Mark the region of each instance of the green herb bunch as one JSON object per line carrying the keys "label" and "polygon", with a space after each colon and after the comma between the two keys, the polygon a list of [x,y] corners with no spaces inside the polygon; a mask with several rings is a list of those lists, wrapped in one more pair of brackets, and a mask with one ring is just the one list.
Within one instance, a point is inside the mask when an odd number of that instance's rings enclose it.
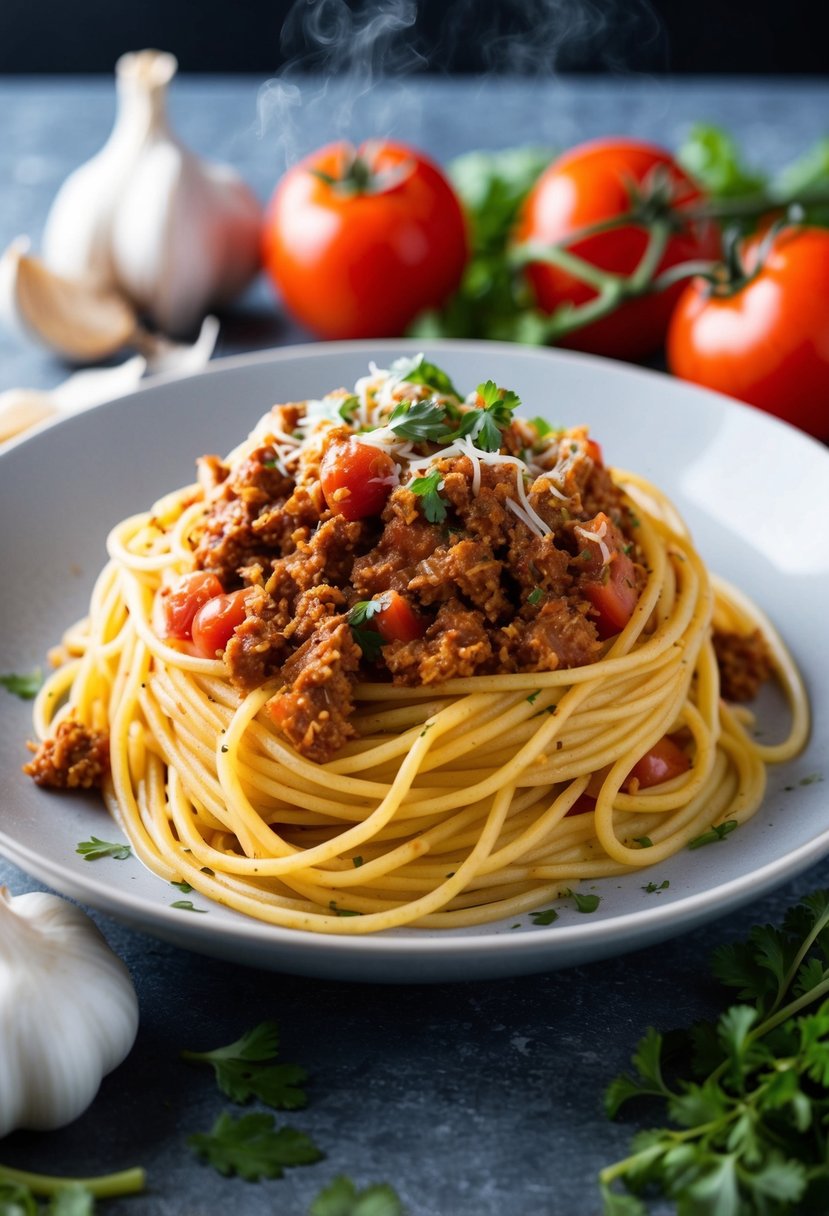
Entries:
{"label": "green herb bunch", "polygon": [[[713,973],[740,998],[716,1020],[664,1035],[650,1028],[633,1055],[634,1075],[621,1075],[609,1086],[605,1102],[611,1118],[631,1099],[648,1098],[661,1104],[670,1126],[641,1132],[634,1138],[631,1155],[600,1172],[605,1216],[640,1216],[648,1210],[641,1198],[655,1192],[676,1200],[678,1216],[782,1216],[786,1213],[826,1213],[829,1209],[829,891],[819,891],[788,912],[782,927],[757,926],[744,943],[725,945],[715,951]],[[621,1180],[631,1193],[618,1192],[610,1185]]]}

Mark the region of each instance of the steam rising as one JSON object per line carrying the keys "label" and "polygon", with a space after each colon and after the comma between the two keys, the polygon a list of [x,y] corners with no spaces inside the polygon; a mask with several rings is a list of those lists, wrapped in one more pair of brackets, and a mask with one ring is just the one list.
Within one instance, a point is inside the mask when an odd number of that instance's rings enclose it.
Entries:
{"label": "steam rising", "polygon": [[[260,89],[258,109],[260,135],[273,144],[287,166],[323,143],[342,138],[358,143],[367,138],[389,136],[419,142],[420,111],[418,99],[408,83],[415,72],[446,73],[450,66],[485,75],[532,75],[549,79],[558,72],[582,68],[619,70],[653,69],[664,56],[661,26],[648,0],[468,0],[352,0],[295,0],[283,25],[280,50],[286,65]],[[486,131],[486,114],[481,112],[482,142]]]}

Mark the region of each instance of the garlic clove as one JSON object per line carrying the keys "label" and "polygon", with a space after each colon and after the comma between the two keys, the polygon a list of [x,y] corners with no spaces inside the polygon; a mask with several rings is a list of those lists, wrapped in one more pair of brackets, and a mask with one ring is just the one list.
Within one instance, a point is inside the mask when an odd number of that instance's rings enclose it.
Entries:
{"label": "garlic clove", "polygon": [[47,268],[41,261],[27,253],[28,245],[26,238],[17,238],[0,258],[0,314],[11,326],[72,360],[94,362],[107,357],[128,343],[134,334],[137,322],[135,312],[131,305],[117,294],[100,290],[85,283],[69,280]]}

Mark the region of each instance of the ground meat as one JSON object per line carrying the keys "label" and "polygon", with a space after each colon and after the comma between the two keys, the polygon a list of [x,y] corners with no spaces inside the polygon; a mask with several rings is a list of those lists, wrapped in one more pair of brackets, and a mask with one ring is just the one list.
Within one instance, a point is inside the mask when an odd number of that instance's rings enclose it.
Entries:
{"label": "ground meat", "polygon": [[246,618],[235,630],[224,651],[224,659],[231,682],[242,691],[249,691],[259,686],[277,670],[291,651],[283,632],[290,619],[287,608],[273,600],[263,588],[255,588],[246,598]]}
{"label": "ground meat", "polygon": [[[415,577],[418,566],[433,554],[445,539],[439,527],[424,520],[417,512],[415,496],[406,490],[395,490],[383,516],[387,521],[378,545],[354,562],[351,578],[352,584],[359,598],[367,598],[391,589],[402,591],[407,588],[411,579]],[[410,519],[408,513],[410,504],[415,516]]]}
{"label": "ground meat", "polygon": [[746,702],[755,699],[761,685],[771,676],[773,668],[768,647],[759,630],[747,635],[727,631],[715,630],[713,634],[713,642],[720,674],[722,696],[728,701]]}
{"label": "ground meat", "polygon": [[493,655],[492,645],[485,626],[482,613],[465,609],[457,600],[450,600],[441,606],[433,623],[422,638],[409,642],[394,642],[384,648],[384,659],[396,682],[411,685],[439,683],[450,679],[471,676],[488,667]]}
{"label": "ground meat", "polygon": [[467,601],[483,612],[488,621],[494,622],[510,612],[510,603],[501,582],[503,564],[494,558],[491,548],[485,543],[468,539],[462,539],[450,547],[442,547],[420,562],[407,587],[421,605],[426,606],[455,597]]}
{"label": "ground meat", "polygon": [[287,689],[271,703],[271,712],[282,733],[303,756],[319,763],[327,761],[355,732],[350,720],[353,703],[353,676],[360,666],[361,653],[344,618],[340,616],[324,619],[315,632],[285,663],[281,674]]}
{"label": "ground meat", "polygon": [[45,740],[39,745],[29,744],[35,756],[22,770],[40,786],[64,789],[88,789],[101,786],[103,780],[109,771],[109,737],[107,732],[93,730],[84,726],[71,716],[60,722],[53,737]]}
{"label": "ground meat", "polygon": [[600,656],[601,645],[594,625],[573,603],[565,599],[548,599],[539,608],[531,620],[516,620],[505,632],[499,655],[502,664],[512,670],[538,672],[580,666],[593,662]]}

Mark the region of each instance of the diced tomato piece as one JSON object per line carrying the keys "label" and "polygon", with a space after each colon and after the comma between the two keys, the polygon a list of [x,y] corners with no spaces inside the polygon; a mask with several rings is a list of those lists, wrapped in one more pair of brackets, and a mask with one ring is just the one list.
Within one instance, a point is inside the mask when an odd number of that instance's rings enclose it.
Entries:
{"label": "diced tomato piece", "polygon": [[594,439],[588,438],[586,442],[586,450],[587,454],[597,466],[603,466],[603,456],[601,447]]}
{"label": "diced tomato piece", "polygon": [[690,757],[670,736],[665,735],[635,764],[627,778],[627,783],[634,781],[638,783],[638,788],[648,788],[670,780],[687,772],[691,765]]}
{"label": "diced tomato piece", "polygon": [[235,630],[246,619],[245,602],[251,592],[251,588],[243,588],[228,594],[221,594],[210,599],[196,613],[192,625],[192,638],[197,649],[205,657],[213,658],[223,651]]}
{"label": "diced tomato piece", "polygon": [[170,590],[162,590],[160,598],[162,607],[161,617],[165,636],[189,641],[192,636],[192,626],[194,618],[199,609],[211,599],[223,593],[222,583],[214,573],[202,571],[182,575]]}
{"label": "diced tomato piece", "polygon": [[585,545],[586,576],[581,587],[596,612],[596,625],[600,638],[606,639],[620,632],[631,618],[638,599],[633,561],[625,551],[626,543],[622,534],[605,513],[600,513],[592,520],[577,527],[577,534],[591,534]]}
{"label": "diced tomato piece", "polygon": [[350,521],[380,515],[392,490],[399,482],[399,470],[392,457],[381,449],[353,438],[334,442],[327,449],[320,465],[320,478],[323,494],[329,509]]}
{"label": "diced tomato piece", "polygon": [[406,598],[394,590],[385,593],[380,597],[384,605],[373,619],[381,636],[386,643],[396,641],[408,642],[422,637],[426,630],[428,622],[418,614]]}

